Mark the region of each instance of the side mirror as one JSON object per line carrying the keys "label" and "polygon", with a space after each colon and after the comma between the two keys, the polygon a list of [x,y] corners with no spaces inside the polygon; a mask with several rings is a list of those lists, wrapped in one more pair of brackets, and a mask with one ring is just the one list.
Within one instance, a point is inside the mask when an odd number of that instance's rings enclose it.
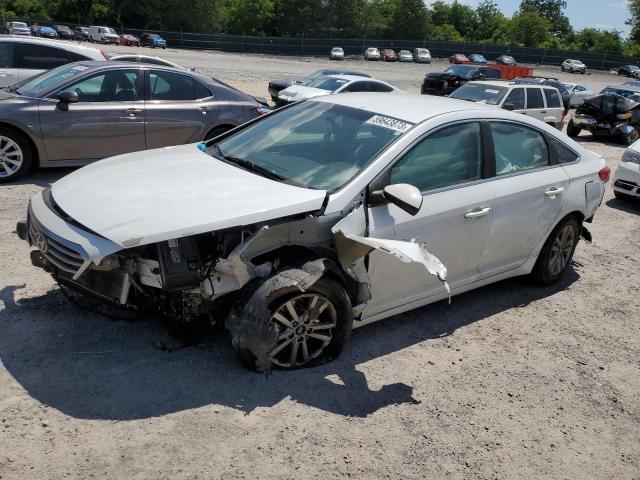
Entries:
{"label": "side mirror", "polygon": [[407,184],[394,184],[386,186],[383,190],[383,194],[386,200],[387,200],[411,215],[414,216],[419,212],[423,202],[423,197],[421,191],[413,185]]}
{"label": "side mirror", "polygon": [[69,107],[68,107],[70,103],[75,103],[79,102],[78,94],[74,91],[64,91],[57,94],[54,98],[58,99],[57,107],[62,110],[67,111]]}
{"label": "side mirror", "polygon": [[515,105],[510,103],[505,103],[502,108],[508,111],[514,111],[515,109]]}

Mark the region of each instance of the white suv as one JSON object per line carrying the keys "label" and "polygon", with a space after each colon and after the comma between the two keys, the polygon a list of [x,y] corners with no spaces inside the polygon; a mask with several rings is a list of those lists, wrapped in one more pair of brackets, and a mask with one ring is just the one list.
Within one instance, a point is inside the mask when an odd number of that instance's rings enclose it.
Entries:
{"label": "white suv", "polygon": [[6,87],[27,79],[44,71],[72,62],[87,60],[106,61],[106,56],[98,49],[73,43],[39,38],[10,36],[0,36],[0,87]]}
{"label": "white suv", "polygon": [[527,85],[502,81],[473,81],[465,84],[453,92],[449,97],[464,100],[485,103],[526,115],[542,121],[559,129],[563,126],[565,112],[560,94],[557,88],[543,85]]}
{"label": "white suv", "polygon": [[613,187],[614,194],[616,198],[629,200],[633,199],[640,200],[640,140],[634,143],[625,150],[622,160],[617,169],[614,176]]}
{"label": "white suv", "polygon": [[563,63],[561,67],[561,71],[567,71],[571,73],[577,73],[586,74],[586,65],[582,61],[578,60],[570,59],[566,59]]}

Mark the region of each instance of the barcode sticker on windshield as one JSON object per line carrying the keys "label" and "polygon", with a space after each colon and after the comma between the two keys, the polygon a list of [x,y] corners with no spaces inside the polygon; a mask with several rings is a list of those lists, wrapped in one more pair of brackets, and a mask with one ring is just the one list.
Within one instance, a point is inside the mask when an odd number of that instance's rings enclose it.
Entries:
{"label": "barcode sticker on windshield", "polygon": [[486,88],[485,93],[496,94],[500,93],[500,91],[499,90],[491,89],[487,89]]}
{"label": "barcode sticker on windshield", "polygon": [[399,132],[403,133],[410,129],[413,125],[409,123],[403,121],[380,115],[373,115],[366,123],[390,129]]}

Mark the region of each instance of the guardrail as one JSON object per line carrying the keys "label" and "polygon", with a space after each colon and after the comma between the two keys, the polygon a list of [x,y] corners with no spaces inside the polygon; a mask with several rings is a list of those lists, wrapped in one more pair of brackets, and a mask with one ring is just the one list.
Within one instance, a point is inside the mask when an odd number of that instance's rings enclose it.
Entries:
{"label": "guardrail", "polygon": [[[342,47],[347,56],[362,55],[365,49],[369,47],[401,49],[428,48],[434,58],[446,58],[455,53],[479,53],[492,60],[503,54],[513,56],[519,63],[553,65],[560,65],[566,58],[576,58],[582,60],[590,69],[607,70],[626,64],[636,64],[639,58],[620,55],[575,51],[557,50],[468,42],[440,42],[428,40],[417,40],[350,38],[318,38],[302,36],[290,37],[278,37],[235,35],[222,33],[201,33],[165,30],[130,28],[121,26],[113,28],[118,32],[138,35],[143,32],[157,33],[166,39],[169,47],[199,50],[217,50],[221,51],[304,56],[328,56],[330,49],[337,46]],[[48,27],[54,24],[66,25],[73,27],[75,23],[45,20],[34,22]],[[31,25],[31,20],[17,19],[9,19],[5,21],[24,21]]]}

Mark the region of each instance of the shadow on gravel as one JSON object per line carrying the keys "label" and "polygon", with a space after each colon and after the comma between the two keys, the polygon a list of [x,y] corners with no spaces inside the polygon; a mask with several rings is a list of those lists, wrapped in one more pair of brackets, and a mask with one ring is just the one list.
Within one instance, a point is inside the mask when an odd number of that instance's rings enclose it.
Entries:
{"label": "shadow on gravel", "polygon": [[67,167],[61,168],[57,168],[41,169],[37,169],[26,174],[24,177],[10,183],[10,185],[36,185],[40,187],[45,188],[61,178],[73,172],[76,168]]}
{"label": "shadow on gravel", "polygon": [[626,200],[616,198],[612,198],[606,202],[606,205],[611,208],[616,209],[628,213],[640,214],[640,200],[636,200],[632,199]]}
{"label": "shadow on gravel", "polygon": [[[276,371],[267,376],[248,372],[237,361],[227,336],[219,332],[206,338],[199,345],[172,352],[160,350],[153,345],[159,341],[170,341],[156,321],[113,321],[99,315],[82,311],[68,302],[60,292],[53,291],[39,297],[14,302],[14,292],[24,286],[10,286],[0,290],[0,297],[5,306],[0,312],[0,361],[21,386],[38,401],[75,418],[121,420],[142,419],[213,404],[223,405],[248,413],[259,407],[272,407],[288,396],[298,403],[343,416],[364,417],[388,405],[418,402],[412,397],[413,387],[404,383],[394,383],[372,391],[364,374],[357,370],[357,365],[419,343],[451,335],[459,328],[512,308],[526,305],[565,289],[580,277],[572,267],[560,284],[539,288],[525,278],[506,281],[455,297],[451,305],[441,302],[355,330],[342,358],[323,366],[291,372]],[[325,377],[336,375],[344,384],[336,383]]]}

